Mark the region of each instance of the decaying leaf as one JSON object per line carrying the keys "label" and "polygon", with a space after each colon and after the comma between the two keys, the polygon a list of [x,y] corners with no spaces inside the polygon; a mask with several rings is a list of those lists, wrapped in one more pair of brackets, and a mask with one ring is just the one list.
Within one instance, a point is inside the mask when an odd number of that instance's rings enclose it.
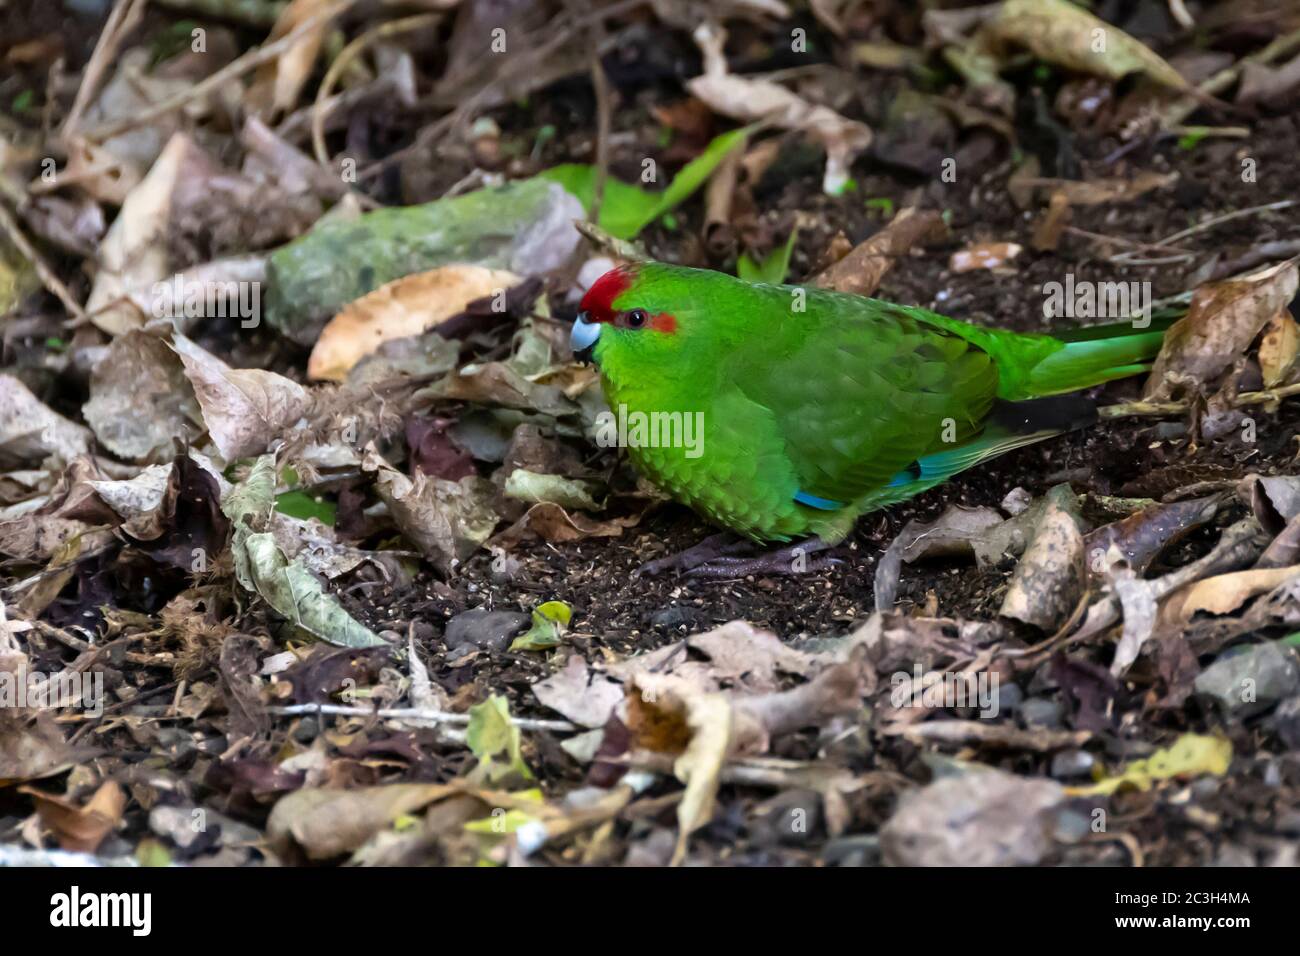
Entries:
{"label": "decaying leaf", "polygon": [[115,781],[105,781],[83,806],[73,801],[32,787],[20,787],[19,792],[32,796],[43,826],[53,831],[61,847],[68,851],[92,853],[121,822],[127,804],[127,795]]}
{"label": "decaying leaf", "polygon": [[133,330],[114,338],[92,372],[89,399],[82,407],[83,415],[102,445],[124,459],[142,462],[157,461],[171,456],[175,439],[189,435],[198,435],[201,412],[180,360],[163,337],[138,330]]}
{"label": "decaying leaf", "polygon": [[307,635],[331,643],[349,647],[387,646],[385,641],[346,612],[302,563],[287,557],[270,529],[274,506],[275,472],[274,456],[260,457],[245,481],[231,489],[222,502],[223,510],[234,526],[232,545],[237,577],[242,587],[261,596],[274,610]]}
{"label": "decaying leaf", "polygon": [[832,195],[839,195],[848,183],[849,167],[856,156],[871,143],[871,131],[865,124],[849,120],[825,106],[815,105],[774,82],[738,76],[730,73],[722,49],[726,35],[716,23],[708,22],[695,29],[695,39],[704,54],[705,74],[685,82],[687,89],[716,112],[744,122],[767,121],[783,128],[804,130],[823,145],[828,156],[823,183],[823,190]]}
{"label": "decaying leaf", "polygon": [[89,430],[59,415],[39,400],[18,377],[0,373],[0,467],[16,467],[29,462],[39,462],[50,454],[57,455],[66,462],[89,452],[93,438]]}
{"label": "decaying leaf", "polygon": [[434,328],[448,318],[462,312],[470,301],[499,294],[504,298],[505,291],[519,283],[520,278],[511,272],[466,264],[455,264],[413,274],[385,284],[350,303],[327,323],[316,342],[309,359],[307,372],[310,379],[344,381],[349,370],[362,358],[372,353],[387,341],[417,335]]}
{"label": "decaying leaf", "polygon": [[1077,605],[1085,581],[1084,544],[1072,493],[1059,486],[1048,494],[1048,505],[1037,525],[1033,538],[1016,569],[999,613],[1048,630],[1054,630],[1066,620]]}
{"label": "decaying leaf", "polygon": [[1119,773],[1087,786],[1069,788],[1067,792],[1073,796],[1083,795],[1110,794],[1126,786],[1147,792],[1157,781],[1194,776],[1207,773],[1222,777],[1227,771],[1233,755],[1232,743],[1225,738],[1188,733],[1183,735],[1171,746],[1157,751],[1149,757],[1130,763]]}
{"label": "decaying leaf", "polygon": [[1163,605],[1161,611],[1161,623],[1186,624],[1198,613],[1217,615],[1232,613],[1252,598],[1269,591],[1293,577],[1300,577],[1300,564],[1288,567],[1247,570],[1214,576],[1197,582],[1172,594]]}
{"label": "decaying leaf", "polygon": [[1164,504],[1154,504],[1121,520],[1100,527],[1085,536],[1084,545],[1090,574],[1099,575],[1120,559],[1135,572],[1142,573],[1167,548],[1209,521],[1217,514],[1220,500],[1217,495]]}
{"label": "decaying leaf", "polygon": [[550,474],[541,474],[522,468],[515,468],[507,478],[504,489],[505,496],[531,503],[549,502],[566,509],[599,510],[599,506],[594,497],[595,487],[592,482]]}
{"label": "decaying leaf", "polygon": [[473,475],[454,482],[419,474],[412,479],[393,468],[372,450],[368,450],[363,461],[363,470],[374,474],[377,492],[387,505],[397,526],[423,555],[444,573],[465,560],[487,541],[499,518],[490,505],[493,488],[487,480]]}
{"label": "decaying leaf", "polygon": [[581,726],[593,728],[603,727],[625,695],[621,685],[598,673],[591,671],[581,656],[573,655],[565,667],[548,678],[532,685],[533,693],[541,703]]}
{"label": "decaying leaf", "polygon": [[1028,48],[1043,60],[1074,70],[1116,80],[1132,73],[1141,73],[1163,86],[1178,90],[1185,89],[1187,84],[1180,74],[1150,49],[1126,33],[1067,0],[1006,0],[1000,6],[998,14],[986,27],[996,36]]}
{"label": "decaying leaf", "polygon": [[466,732],[466,742],[472,752],[480,761],[475,773],[487,783],[495,785],[514,777],[530,780],[534,776],[522,757],[520,730],[511,722],[508,702],[504,697],[495,694],[470,709],[470,719]]}
{"label": "decaying leaf", "polygon": [[309,395],[304,388],[291,380],[272,372],[258,369],[233,369],[177,332],[172,339],[172,347],[180,357],[202,413],[204,423],[214,444],[227,462],[264,453],[275,439],[282,437],[309,407]]}
{"label": "decaying leaf", "polygon": [[866,296],[873,295],[885,275],[901,257],[905,256],[914,246],[927,240],[941,238],[948,230],[940,214],[928,210],[922,211],[909,207],[899,211],[886,227],[868,238],[852,249],[843,257],[816,276],[811,284],[819,287]]}
{"label": "decaying leaf", "polygon": [[456,787],[448,784],[407,783],[351,789],[303,788],[281,798],[272,809],[267,822],[267,837],[279,853],[285,854],[296,844],[311,860],[328,860],[356,850],[377,832],[389,826],[398,818],[461,791]]}
{"label": "decaying leaf", "polygon": [[1196,290],[1188,313],[1168,330],[1144,390],[1145,398],[1152,400],[1168,399],[1183,391],[1204,394],[1211,392],[1221,375],[1239,359],[1265,326],[1291,301],[1297,290],[1297,262],[1291,259],[1245,277],[1204,285]]}
{"label": "decaying leaf", "polygon": [[1260,340],[1259,359],[1264,386],[1270,389],[1287,382],[1296,366],[1297,358],[1300,354],[1300,327],[1290,313],[1284,309],[1270,319]]}
{"label": "decaying leaf", "polygon": [[981,768],[962,775],[942,778],[906,795],[881,831],[881,845],[887,861],[895,865],[926,866],[1005,866],[1038,864],[1051,849],[1055,813],[1065,799],[1066,791],[1054,781],[1021,777],[995,770]]}

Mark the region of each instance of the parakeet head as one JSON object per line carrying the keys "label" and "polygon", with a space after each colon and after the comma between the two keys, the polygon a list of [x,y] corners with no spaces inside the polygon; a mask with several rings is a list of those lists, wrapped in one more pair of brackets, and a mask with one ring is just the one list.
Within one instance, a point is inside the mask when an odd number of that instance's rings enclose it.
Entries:
{"label": "parakeet head", "polygon": [[635,374],[644,377],[650,370],[669,375],[681,374],[683,363],[707,359],[718,345],[722,327],[704,306],[704,302],[723,303],[715,293],[717,282],[743,285],[725,274],[653,263],[638,263],[621,266],[604,274],[586,291],[571,333],[571,346],[578,359],[594,362],[608,380],[624,379]]}

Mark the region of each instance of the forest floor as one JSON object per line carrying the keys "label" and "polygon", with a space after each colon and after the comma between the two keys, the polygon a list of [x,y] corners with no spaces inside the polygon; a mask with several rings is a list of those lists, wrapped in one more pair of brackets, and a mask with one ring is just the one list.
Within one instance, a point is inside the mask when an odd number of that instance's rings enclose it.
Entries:
{"label": "forest floor", "polygon": [[[1296,864],[1300,844],[1300,401],[1294,258],[1300,253],[1299,19],[1262,3],[1231,23],[1222,4],[1192,4],[1195,26],[1121,2],[1096,4],[1118,56],[1140,41],[1195,85],[1228,68],[1248,76],[1213,88],[1214,103],[1165,126],[1151,119],[1188,95],[1137,76],[1086,75],[1077,57],[1092,28],[1053,0],[1019,3],[1056,41],[1026,52],[1012,28],[925,21],[907,4],[842,5],[841,19],[741,9],[727,24],[726,64],[735,77],[773,76],[872,138],[851,154],[849,186],[826,193],[826,153],[806,123],[767,119],[696,194],[620,236],[652,259],[736,273],[739,257],[764,262],[797,230],[778,279],[809,284],[848,252],[892,234],[911,209],[942,224],[887,257],[868,294],[1001,329],[1047,333],[1122,317],[1046,317],[1045,288],[1067,280],[1136,283],[1152,301],[1196,294],[1171,368],[1214,370],[1153,396],[1145,374],[1090,390],[1097,404],[1136,411],[1011,452],[909,501],[866,516],[810,570],[719,579],[635,572],[716,532],[701,517],[641,486],[625,454],[589,440],[600,385],[566,348],[586,260],[621,250],[607,238],[533,272],[495,247],[488,227],[453,259],[542,280],[498,322],[478,292],[414,284],[450,265],[436,258],[398,272],[390,295],[426,318],[412,330],[365,286],[307,317],[293,290],[325,289],[330,266],[290,281],[280,245],[310,231],[327,207],[415,206],[581,162],[606,181],[604,214],[651,158],[672,177],[750,115],[687,93],[709,51],[683,20],[614,3],[596,36],[538,2],[514,4],[527,50],[553,52],[475,74],[474,43],[515,26],[484,3],[375,35],[390,14],[349,3],[306,61],[281,55],[145,123],[154,143],[94,134],[123,121],[112,63],[99,65],[80,124],[67,123],[100,46],[133,0],[84,15],[37,3],[0,5],[0,175],[12,285],[0,406],[0,674],[103,675],[103,708],[5,705],[0,728],[0,864],[29,850],[199,865],[323,862],[770,865],[1009,863],[1064,865]],[[173,0],[127,24],[112,46],[137,53],[137,114],[285,33],[329,9],[306,0],[248,19]],[[224,312],[176,322],[145,314],[141,290],[210,262],[209,282],[244,281],[242,255],[280,317],[251,329]],[[314,381],[321,321],[360,302],[361,330],[326,328],[359,357],[381,336],[391,350]],[[344,41],[370,38],[331,86],[357,94],[322,127],[325,159],[313,158],[309,107]],[[993,705],[899,703],[914,674],[926,687],[953,676],[992,681]],[[991,55],[1011,103],[952,68],[951,49]],[[80,150],[115,145],[129,189],[86,169]],[[548,479],[540,504],[507,491],[518,471]],[[155,234],[131,247],[114,219],[152,224]],[[1005,258],[997,267],[953,268],[970,251]],[[151,186],[179,137],[180,173]],[[43,156],[55,156],[61,179],[41,186]],[[979,516],[979,529],[951,531],[952,516]],[[208,29],[203,54],[184,52],[197,29]],[[604,44],[593,87],[587,44]],[[928,524],[946,547],[907,537]],[[1094,565],[1112,543],[1125,561]],[[785,51],[799,30],[813,52]]]}

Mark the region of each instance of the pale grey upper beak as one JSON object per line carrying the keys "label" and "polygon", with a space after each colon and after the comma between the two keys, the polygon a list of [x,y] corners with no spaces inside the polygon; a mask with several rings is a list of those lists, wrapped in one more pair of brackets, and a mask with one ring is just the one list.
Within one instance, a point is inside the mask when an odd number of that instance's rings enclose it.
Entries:
{"label": "pale grey upper beak", "polygon": [[600,334],[601,328],[600,324],[586,321],[586,312],[578,314],[572,326],[570,340],[571,348],[575,356],[581,361],[592,361],[592,351]]}

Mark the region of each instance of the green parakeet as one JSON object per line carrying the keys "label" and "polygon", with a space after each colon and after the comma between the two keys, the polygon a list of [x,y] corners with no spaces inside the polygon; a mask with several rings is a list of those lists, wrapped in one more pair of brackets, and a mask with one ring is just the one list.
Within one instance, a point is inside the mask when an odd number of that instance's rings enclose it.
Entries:
{"label": "green parakeet", "polygon": [[1143,329],[1131,322],[1055,337],[990,329],[886,301],[804,287],[745,282],[722,273],[641,262],[609,271],[587,290],[570,336],[574,353],[597,364],[612,415],[606,420],[644,476],[713,522],[760,542],[814,535],[831,544],[843,539],[859,516],[917,494],[984,460],[1096,420],[1092,402],[1067,393],[1146,370],[1163,337],[1156,324]]}

